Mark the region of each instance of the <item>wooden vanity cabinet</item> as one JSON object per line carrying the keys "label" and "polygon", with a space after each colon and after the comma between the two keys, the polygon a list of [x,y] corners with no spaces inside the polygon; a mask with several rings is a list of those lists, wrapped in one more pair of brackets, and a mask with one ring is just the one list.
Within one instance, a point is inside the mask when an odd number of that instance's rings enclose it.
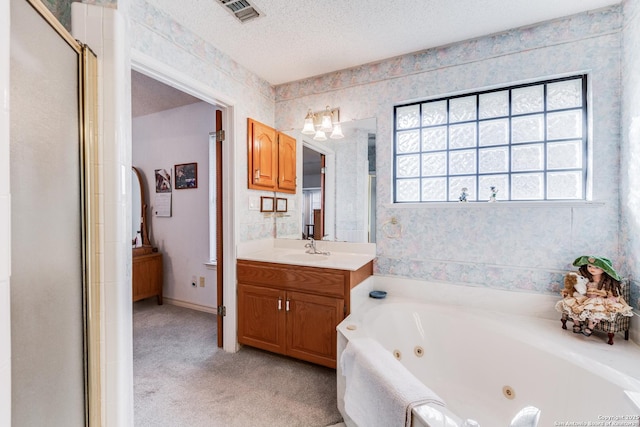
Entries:
{"label": "wooden vanity cabinet", "polygon": [[134,255],[132,258],[132,290],[133,302],[155,296],[159,305],[163,305],[163,265],[162,254],[157,252],[140,255]]}
{"label": "wooden vanity cabinet", "polygon": [[372,274],[372,262],[367,263],[357,271],[331,269],[239,260],[237,265],[238,287],[238,339],[239,343],[286,355],[333,368],[336,368],[336,328],[349,312],[350,289]]}
{"label": "wooden vanity cabinet", "polygon": [[266,125],[249,118],[247,123],[248,131],[248,188],[252,189],[281,192],[295,194],[296,190],[296,139],[278,131]]}

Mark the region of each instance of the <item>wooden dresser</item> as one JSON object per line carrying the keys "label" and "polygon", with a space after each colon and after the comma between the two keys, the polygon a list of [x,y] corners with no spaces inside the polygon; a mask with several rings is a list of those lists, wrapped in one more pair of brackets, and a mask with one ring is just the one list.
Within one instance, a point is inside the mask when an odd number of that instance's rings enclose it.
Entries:
{"label": "wooden dresser", "polygon": [[132,294],[134,302],[140,300],[155,296],[159,305],[163,304],[163,260],[162,253],[156,252],[137,254],[134,253],[132,260]]}

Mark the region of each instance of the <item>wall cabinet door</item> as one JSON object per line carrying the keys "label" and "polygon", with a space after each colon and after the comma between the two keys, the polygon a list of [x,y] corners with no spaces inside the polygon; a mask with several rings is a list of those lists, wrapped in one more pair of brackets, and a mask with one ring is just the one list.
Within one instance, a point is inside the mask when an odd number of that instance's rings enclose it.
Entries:
{"label": "wall cabinet door", "polygon": [[261,123],[248,119],[248,136],[249,154],[248,158],[249,170],[249,189],[271,190],[275,190],[277,185],[277,161],[278,147],[275,129],[269,127]]}
{"label": "wall cabinet door", "polygon": [[248,118],[248,189],[255,189],[295,194],[296,188],[296,139],[280,132],[268,126]]}
{"label": "wall cabinet door", "polygon": [[278,132],[278,191],[285,192],[295,193],[296,189],[296,139],[288,135]]}
{"label": "wall cabinet door", "polygon": [[336,327],[344,318],[344,299],[307,294],[298,292],[287,292],[288,301],[287,322],[287,355],[333,368],[336,368],[336,354],[337,336]]}
{"label": "wall cabinet door", "polygon": [[238,339],[239,343],[248,345],[281,354],[285,354],[286,350],[285,332],[286,322],[284,307],[286,295],[284,291],[265,287],[249,285],[240,283],[238,287]]}

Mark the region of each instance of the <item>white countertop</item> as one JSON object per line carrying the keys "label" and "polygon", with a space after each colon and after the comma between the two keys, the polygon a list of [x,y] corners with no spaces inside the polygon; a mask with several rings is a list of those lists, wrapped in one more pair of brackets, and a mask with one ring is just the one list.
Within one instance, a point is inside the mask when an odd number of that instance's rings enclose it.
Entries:
{"label": "white countertop", "polygon": [[269,239],[265,240],[247,242],[238,245],[237,259],[264,262],[337,269],[355,271],[375,258],[375,244],[365,243],[331,242],[327,241],[316,241],[317,251],[328,252],[330,254],[307,254],[304,245],[309,241],[289,239]]}

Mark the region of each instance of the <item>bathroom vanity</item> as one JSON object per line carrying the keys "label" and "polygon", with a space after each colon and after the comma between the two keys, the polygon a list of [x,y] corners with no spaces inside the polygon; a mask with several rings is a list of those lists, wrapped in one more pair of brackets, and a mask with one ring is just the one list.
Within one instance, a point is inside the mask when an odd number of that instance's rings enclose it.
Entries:
{"label": "bathroom vanity", "polygon": [[336,326],[350,313],[350,290],[373,274],[373,254],[345,253],[333,252],[329,255],[310,255],[301,250],[294,251],[280,248],[272,248],[268,250],[251,253],[243,257],[239,256],[237,263],[238,297],[238,343],[247,345],[300,359],[332,368],[336,368],[337,340]]}

